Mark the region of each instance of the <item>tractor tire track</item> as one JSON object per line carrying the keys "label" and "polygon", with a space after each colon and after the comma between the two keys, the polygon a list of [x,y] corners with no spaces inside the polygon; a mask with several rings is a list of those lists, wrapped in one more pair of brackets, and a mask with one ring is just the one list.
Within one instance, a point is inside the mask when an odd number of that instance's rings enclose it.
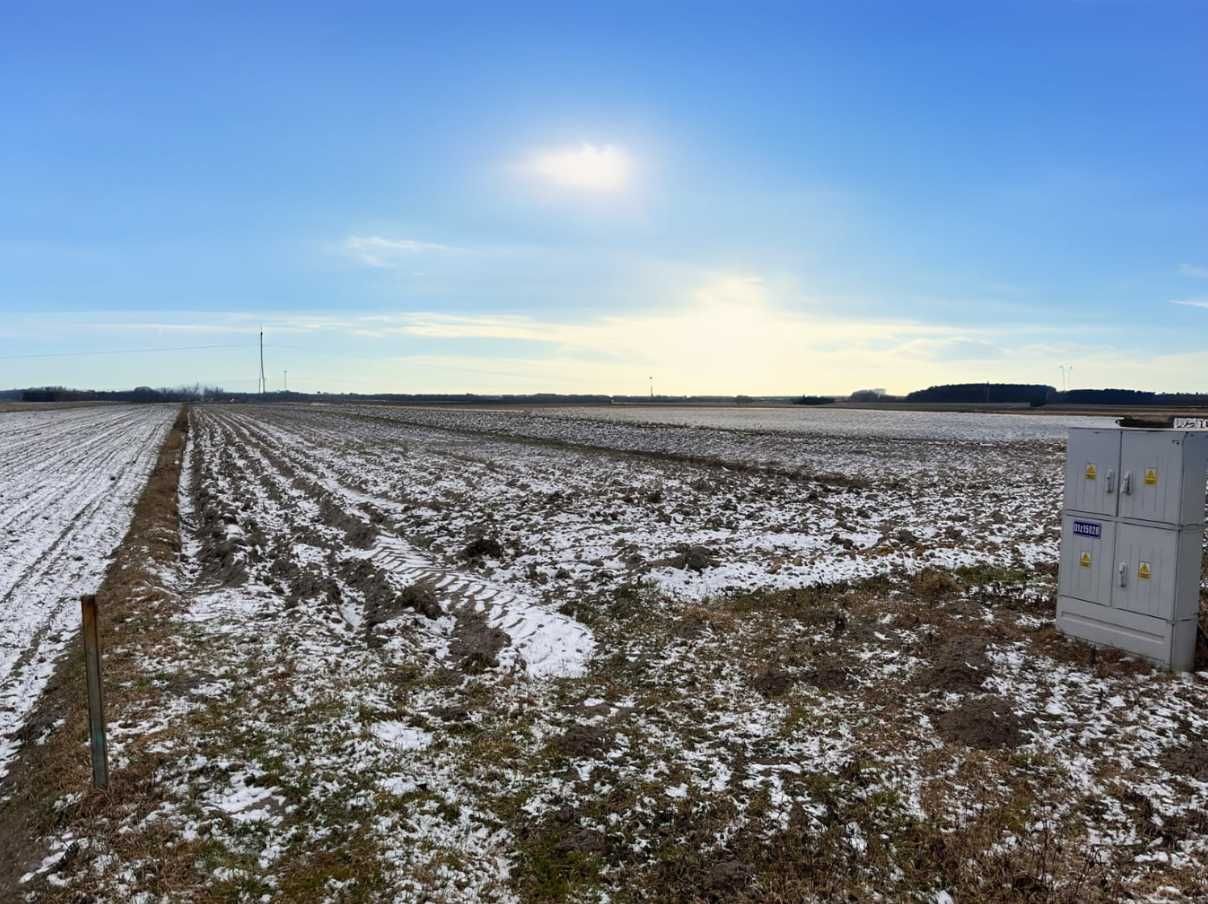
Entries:
{"label": "tractor tire track", "polygon": [[349,434],[342,434],[338,468],[333,462],[332,445],[314,442],[265,418],[242,413],[206,412],[209,417],[235,437],[240,450],[259,459],[261,473],[271,474],[283,494],[296,495],[299,484],[310,487],[309,503],[321,507],[325,500],[365,524],[377,524],[376,536],[365,551],[365,558],[384,571],[399,590],[420,583],[434,589],[440,608],[453,617],[474,617],[507,635],[513,656],[532,677],[581,674],[595,645],[590,631],[582,624],[496,582],[461,569],[439,565],[390,530],[389,518],[399,522],[407,516],[397,502],[349,486],[349,473],[355,471],[359,462],[355,444],[348,445]]}

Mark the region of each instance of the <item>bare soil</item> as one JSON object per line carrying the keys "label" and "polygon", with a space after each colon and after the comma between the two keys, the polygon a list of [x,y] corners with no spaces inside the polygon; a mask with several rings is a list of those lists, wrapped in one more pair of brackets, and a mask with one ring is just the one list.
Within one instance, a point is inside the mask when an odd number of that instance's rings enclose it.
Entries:
{"label": "bare soil", "polygon": [[935,721],[942,735],[953,742],[974,748],[986,750],[1017,748],[1024,740],[1025,722],[1016,715],[1008,702],[1000,697],[991,695],[966,701],[956,707],[938,715]]}

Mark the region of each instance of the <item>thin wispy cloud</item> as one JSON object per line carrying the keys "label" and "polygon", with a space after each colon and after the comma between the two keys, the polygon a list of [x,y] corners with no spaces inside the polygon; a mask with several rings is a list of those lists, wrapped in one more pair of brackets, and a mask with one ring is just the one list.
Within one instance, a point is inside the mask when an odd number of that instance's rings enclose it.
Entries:
{"label": "thin wispy cloud", "polygon": [[[864,385],[885,385],[898,392],[936,383],[1008,379],[1034,383],[1055,379],[1054,360],[1078,360],[1079,371],[1093,381],[1120,379],[1187,388],[1179,374],[1208,372],[1208,355],[1155,357],[1138,352],[1122,334],[1114,341],[1054,344],[1043,328],[1028,336],[1016,327],[975,327],[923,321],[847,316],[839,303],[801,306],[799,298],[742,275],[718,274],[650,306],[623,312],[582,317],[426,310],[365,311],[334,315],[307,312],[247,313],[180,312],[149,320],[143,312],[97,312],[91,317],[31,317],[21,325],[31,335],[43,334],[52,319],[65,350],[106,335],[116,348],[162,345],[167,349],[185,341],[239,343],[224,351],[180,351],[172,361],[190,379],[209,372],[237,386],[241,367],[254,373],[258,365],[256,334],[263,325],[273,367],[285,368],[316,385],[342,385],[350,368],[369,381],[361,388],[385,391],[554,391],[645,392],[650,375],[662,393],[737,393],[845,392]],[[1185,299],[1191,306],[1208,308],[1207,299]],[[30,362],[22,361],[21,373],[32,373]]]}
{"label": "thin wispy cloud", "polygon": [[340,247],[345,254],[367,266],[378,268],[391,268],[413,260],[417,257],[427,254],[442,254],[454,252],[456,248],[445,244],[409,239],[388,238],[374,235],[368,236],[352,235],[343,240]]}
{"label": "thin wispy cloud", "polygon": [[1194,299],[1171,300],[1171,304],[1190,307],[1203,308],[1208,309],[1208,298],[1196,298]]}
{"label": "thin wispy cloud", "polygon": [[1203,279],[1208,279],[1208,266],[1203,266],[1184,263],[1180,266],[1179,271],[1181,275],[1194,278]]}

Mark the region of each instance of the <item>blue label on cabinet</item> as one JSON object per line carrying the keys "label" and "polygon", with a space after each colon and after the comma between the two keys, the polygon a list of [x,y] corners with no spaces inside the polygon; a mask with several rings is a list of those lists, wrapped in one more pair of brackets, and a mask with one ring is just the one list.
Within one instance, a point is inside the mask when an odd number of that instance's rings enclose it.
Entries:
{"label": "blue label on cabinet", "polygon": [[1100,523],[1078,520],[1074,520],[1073,525],[1073,534],[1097,539],[1102,537],[1102,526]]}

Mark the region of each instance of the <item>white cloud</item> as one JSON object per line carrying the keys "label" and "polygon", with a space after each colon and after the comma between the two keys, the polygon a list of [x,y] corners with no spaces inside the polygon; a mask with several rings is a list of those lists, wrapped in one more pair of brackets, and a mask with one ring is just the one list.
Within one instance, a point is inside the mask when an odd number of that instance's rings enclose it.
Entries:
{"label": "white cloud", "polygon": [[437,243],[404,239],[394,239],[377,236],[354,236],[347,237],[339,247],[346,254],[368,266],[379,268],[388,268],[397,266],[402,262],[420,255],[432,253],[446,253],[457,250],[450,246]]}
{"label": "white cloud", "polygon": [[1171,303],[1176,305],[1201,308],[1208,308],[1208,298],[1198,298],[1194,299],[1172,300]]}
{"label": "white cloud", "polygon": [[1179,269],[1181,274],[1190,277],[1204,279],[1208,279],[1208,267],[1183,263]]}
{"label": "white cloud", "polygon": [[577,146],[538,150],[532,154],[522,166],[524,172],[549,187],[595,194],[616,194],[626,188],[632,176],[633,164],[630,155],[623,149],[614,145],[597,145],[583,143]]}

